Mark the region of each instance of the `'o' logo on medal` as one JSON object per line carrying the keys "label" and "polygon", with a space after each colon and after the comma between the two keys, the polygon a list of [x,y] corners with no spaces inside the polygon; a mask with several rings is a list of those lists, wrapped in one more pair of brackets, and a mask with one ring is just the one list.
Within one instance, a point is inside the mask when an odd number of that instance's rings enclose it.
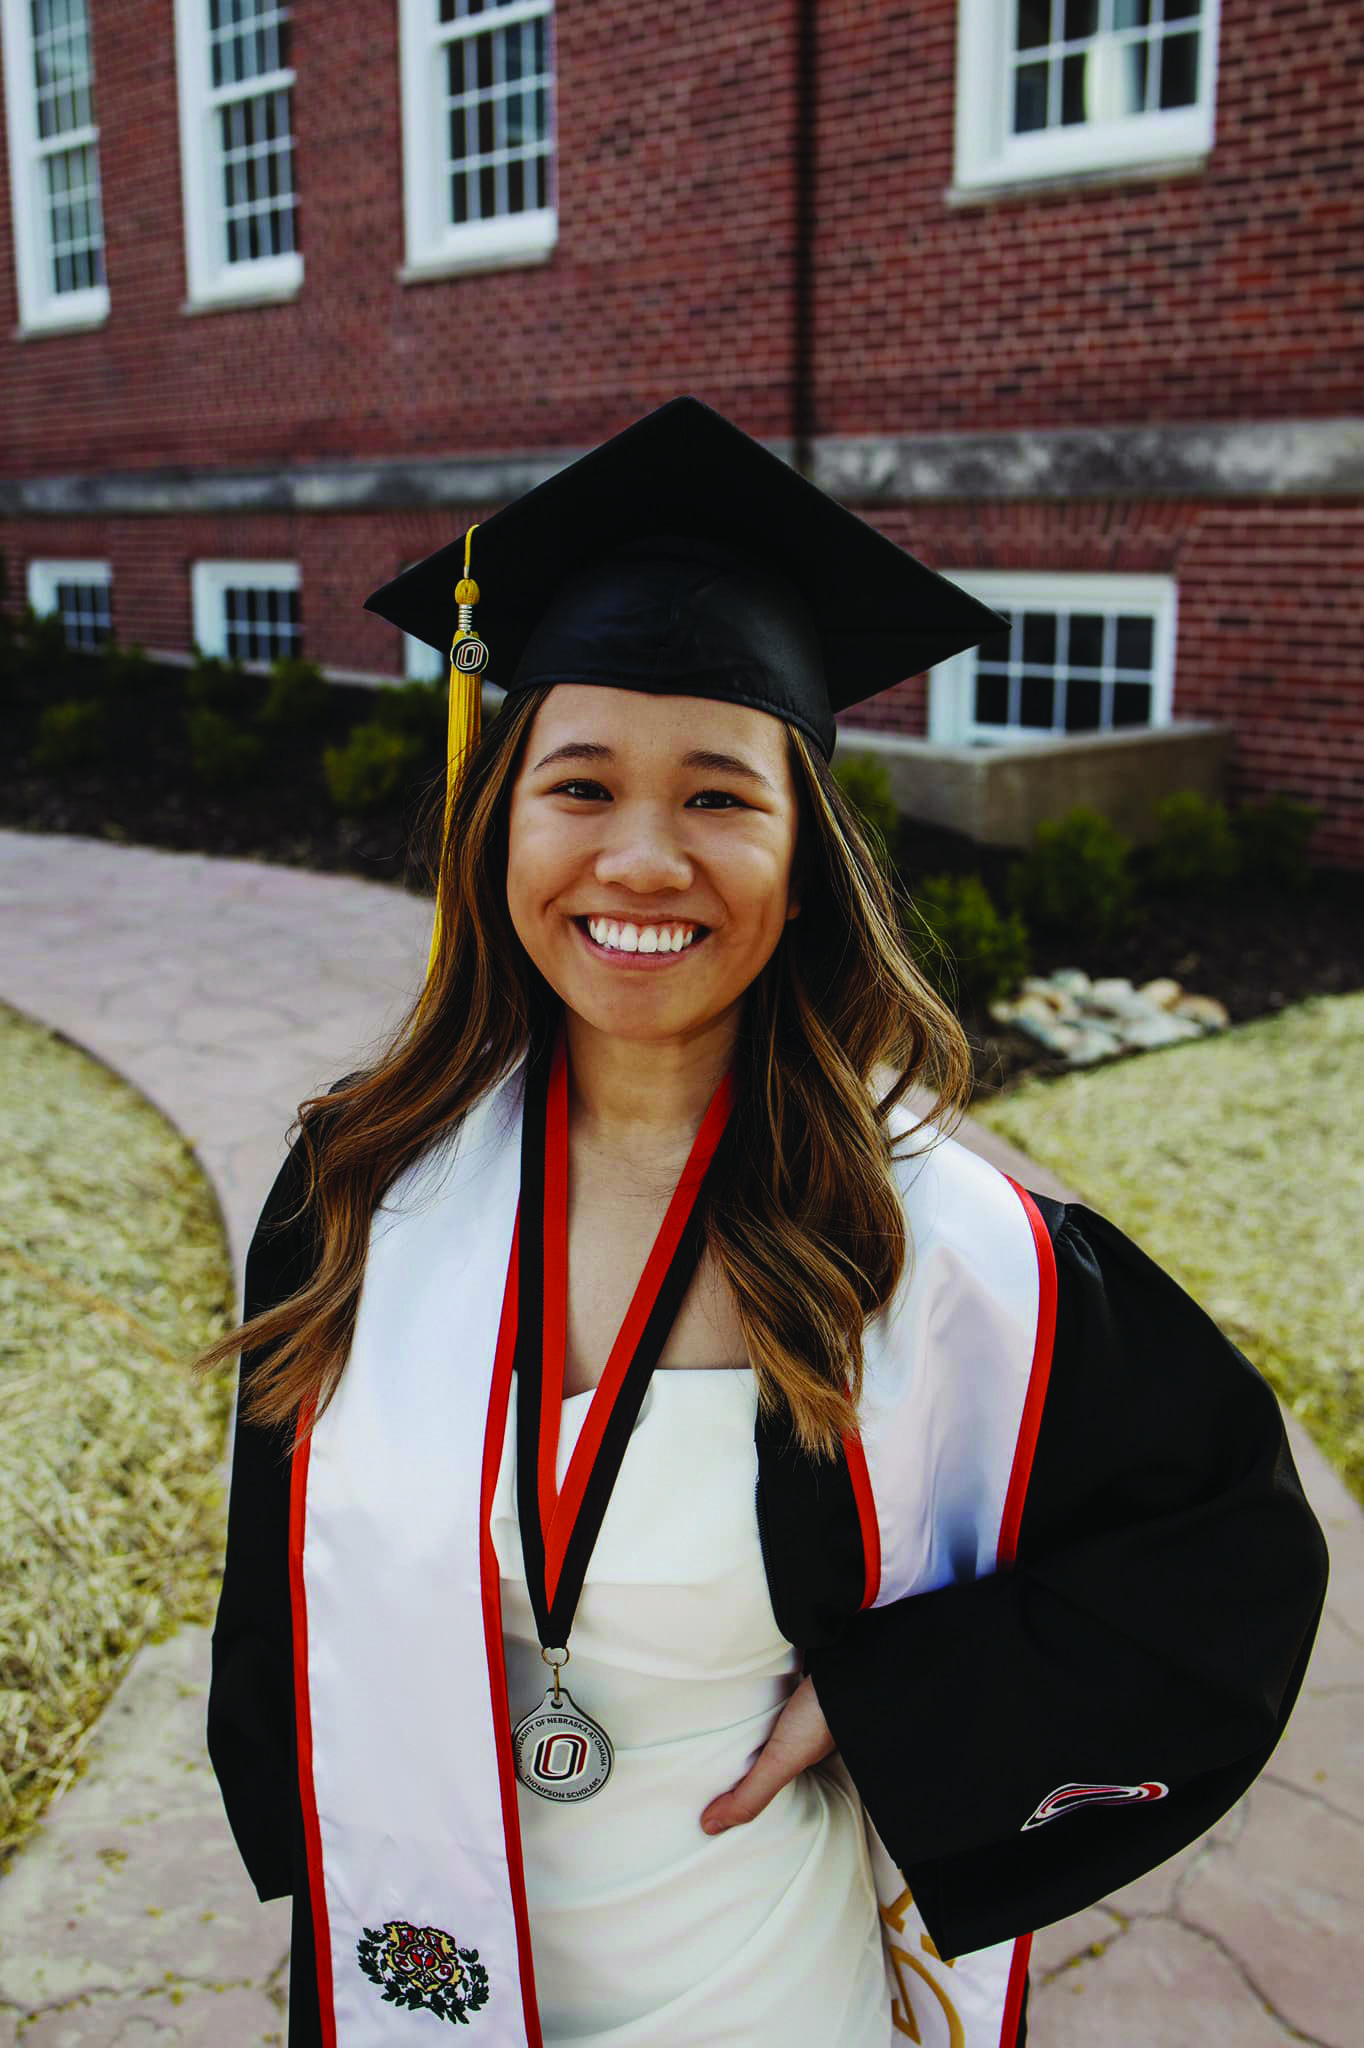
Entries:
{"label": "'o' logo on medal", "polygon": [[580,1776],[588,1768],[590,1749],[585,1736],[577,1732],[561,1731],[544,1736],[536,1747],[530,1767],[535,1775],[548,1781],[563,1781]]}
{"label": "'o' logo on medal", "polygon": [[488,660],[488,648],[478,637],[470,637],[456,643],[453,652],[453,666],[462,673],[476,673],[484,667]]}

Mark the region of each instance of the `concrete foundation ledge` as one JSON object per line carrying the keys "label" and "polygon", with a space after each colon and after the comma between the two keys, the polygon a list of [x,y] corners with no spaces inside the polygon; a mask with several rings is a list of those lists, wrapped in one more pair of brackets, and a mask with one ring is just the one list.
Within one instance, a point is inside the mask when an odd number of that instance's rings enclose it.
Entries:
{"label": "concrete foundation ledge", "polygon": [[888,772],[892,796],[902,814],[918,822],[957,831],[982,844],[1023,847],[1030,843],[1039,822],[1060,818],[1081,804],[1097,810],[1137,844],[1155,836],[1154,803],[1170,793],[1192,790],[1211,800],[1224,798],[1234,727],[1220,722],[1185,721],[1160,728],[975,745],[953,745],[850,727],[840,728],[835,759],[863,753],[882,761]]}

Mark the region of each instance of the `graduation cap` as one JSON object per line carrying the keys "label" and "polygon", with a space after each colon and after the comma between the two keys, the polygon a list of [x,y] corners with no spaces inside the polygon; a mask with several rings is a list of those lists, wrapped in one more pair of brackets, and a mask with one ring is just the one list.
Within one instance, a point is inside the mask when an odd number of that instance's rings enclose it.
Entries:
{"label": "graduation cap", "polygon": [[835,714],[1007,629],[1009,621],[901,548],[708,405],[688,394],[659,407],[374,591],[363,606],[451,658],[446,823],[465,756],[477,738],[483,679],[513,694],[542,684],[573,682],[745,704],[793,722],[830,758],[836,738]]}

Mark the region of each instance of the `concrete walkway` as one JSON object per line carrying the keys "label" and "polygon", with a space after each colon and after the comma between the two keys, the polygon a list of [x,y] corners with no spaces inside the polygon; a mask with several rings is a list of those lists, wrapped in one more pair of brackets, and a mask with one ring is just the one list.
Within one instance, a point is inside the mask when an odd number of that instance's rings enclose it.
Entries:
{"label": "concrete walkway", "polygon": [[[122,1072],[191,1139],[222,1200],[237,1273],[297,1103],[356,1064],[399,1016],[425,969],[430,909],[390,887],[244,862],[0,831],[0,997],[60,1030]],[[1209,2048],[1272,2048],[1289,2040],[1345,2048],[1362,2038],[1357,2004],[1364,1985],[1364,1733],[1364,1517],[1308,1441],[1290,1424],[1296,1459],[1333,1550],[1332,1596],[1292,1727],[1259,1782],[1208,1837],[1109,1901],[1036,1937],[1030,2015],[1030,2048]],[[284,2042],[289,1928],[287,1900],[260,1907],[238,1861],[203,1747],[209,1632],[190,1628],[141,1652],[91,1740],[86,1773],[61,1797],[0,1886],[0,2048],[100,2048],[156,2042],[223,2048]],[[961,1134],[1035,1189],[1066,1192],[985,1133]]]}

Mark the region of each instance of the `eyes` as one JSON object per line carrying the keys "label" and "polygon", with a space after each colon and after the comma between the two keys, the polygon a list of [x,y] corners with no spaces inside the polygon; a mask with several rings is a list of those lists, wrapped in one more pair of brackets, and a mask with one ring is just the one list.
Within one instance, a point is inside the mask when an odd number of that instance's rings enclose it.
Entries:
{"label": "eyes", "polygon": [[[552,794],[569,793],[575,790],[590,790],[607,795],[601,784],[587,779],[575,778],[557,785],[547,793]],[[717,789],[699,791],[693,803],[704,797],[719,797],[724,805],[739,808],[749,808],[742,801],[733,796],[731,792]],[[715,808],[708,805],[704,808]]]}

